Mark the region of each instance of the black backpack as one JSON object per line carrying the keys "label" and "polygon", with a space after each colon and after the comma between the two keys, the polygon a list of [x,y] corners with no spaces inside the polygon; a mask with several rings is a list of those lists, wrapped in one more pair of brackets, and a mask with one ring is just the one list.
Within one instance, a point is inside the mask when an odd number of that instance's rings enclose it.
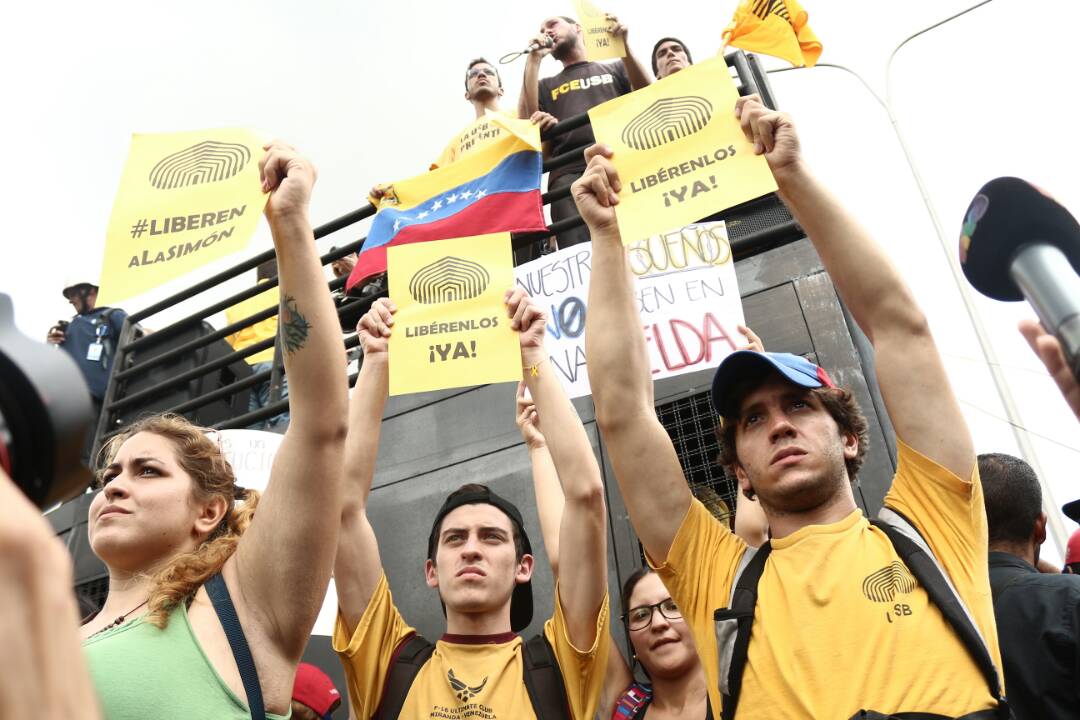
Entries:
{"label": "black backpack", "polygon": [[[539,634],[522,644],[523,678],[537,720],[570,720],[571,716],[563,679],[552,650],[544,634]],[[373,720],[393,720],[399,717],[411,686],[421,668],[432,655],[435,645],[419,635],[414,635],[405,641],[396,655],[388,676],[382,698]]]}
{"label": "black backpack", "polygon": [[[891,508],[883,508],[878,519],[871,519],[870,523],[885,533],[903,562],[926,591],[931,603],[937,607],[975,662],[998,704],[998,708],[967,714],[956,720],[1008,720],[1013,717],[1002,693],[997,671],[985,641],[966,607],[927,544],[910,521]],[[720,666],[720,687],[723,697],[722,720],[734,720],[736,712],[747,655],[757,598],[757,586],[772,545],[767,542],[757,550],[747,549],[736,571],[729,607],[714,611]],[[850,719],[883,720],[944,720],[943,716],[929,713],[905,712],[890,715],[868,710],[861,710]]]}

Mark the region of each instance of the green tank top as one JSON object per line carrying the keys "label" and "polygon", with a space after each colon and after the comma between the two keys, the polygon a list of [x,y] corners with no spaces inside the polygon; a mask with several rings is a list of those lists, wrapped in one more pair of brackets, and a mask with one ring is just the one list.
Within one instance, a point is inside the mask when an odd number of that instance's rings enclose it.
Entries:
{"label": "green tank top", "polygon": [[[164,631],[145,621],[141,617],[86,639],[83,646],[92,680],[99,696],[104,717],[111,720],[250,720],[250,709],[225,683],[209,661],[191,629],[185,604],[181,603],[172,613]],[[289,717],[267,713],[266,718],[273,720],[284,720]]]}

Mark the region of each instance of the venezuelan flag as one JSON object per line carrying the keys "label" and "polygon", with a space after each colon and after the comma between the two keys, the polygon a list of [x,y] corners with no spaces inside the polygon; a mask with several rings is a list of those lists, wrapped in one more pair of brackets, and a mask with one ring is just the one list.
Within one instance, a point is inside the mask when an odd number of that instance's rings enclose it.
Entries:
{"label": "venezuelan flag", "polygon": [[542,163],[538,128],[528,121],[492,115],[493,119],[509,131],[497,142],[471,153],[449,165],[388,186],[386,195],[378,202],[379,209],[355,266],[346,283],[347,291],[386,271],[386,247],[396,245],[501,232],[525,232],[545,230],[540,194]]}

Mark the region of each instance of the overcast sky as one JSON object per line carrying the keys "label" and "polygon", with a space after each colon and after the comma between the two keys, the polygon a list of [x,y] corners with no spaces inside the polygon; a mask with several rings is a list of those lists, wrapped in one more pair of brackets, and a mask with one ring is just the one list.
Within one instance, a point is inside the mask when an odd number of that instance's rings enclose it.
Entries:
{"label": "overcast sky", "polygon": [[[22,3],[10,9],[0,53],[5,79],[3,199],[9,220],[0,265],[0,290],[14,296],[18,325],[34,338],[71,311],[59,294],[65,275],[98,271],[104,235],[131,134],[246,125],[286,139],[310,155],[321,171],[312,206],[316,224],[358,208],[371,184],[410,176],[424,170],[454,133],[472,118],[462,87],[464,64],[477,55],[497,58],[524,45],[546,15],[574,12],[569,3],[399,1],[395,3],[248,1],[165,4],[121,0],[107,3]],[[1015,175],[1034,181],[1080,211],[1079,154],[1073,125],[1079,108],[1075,47],[1080,5],[1073,0],[1045,0],[1034,13],[1026,0],[994,1],[913,41],[898,52],[891,66],[891,107],[943,227],[948,254],[953,254],[963,214],[972,195],[993,176]],[[782,72],[770,76],[780,106],[794,115],[813,166],[890,251],[927,311],[980,451],[1017,452],[1017,445],[930,217],[885,109],[887,60],[901,40],[974,3],[939,0],[886,3],[873,0],[807,0],[811,25],[825,46],[820,62],[844,66]],[[1014,328],[1017,319],[1032,314],[1024,304],[1004,304],[975,298],[983,323],[1057,505],[1079,496],[1080,428]],[[736,2],[613,2],[596,4],[628,22],[631,46],[644,61],[657,37],[678,35],[700,60],[716,52]],[[508,107],[516,103],[524,62],[502,67]],[[321,247],[362,236],[360,225],[323,241]],[[270,247],[264,223],[245,255]],[[161,297],[193,282],[190,275],[150,296]],[[541,75],[557,72],[557,62],[547,59]],[[1049,546],[1043,553],[1057,561],[1061,551]],[[126,303],[129,310],[149,302],[144,298]]]}

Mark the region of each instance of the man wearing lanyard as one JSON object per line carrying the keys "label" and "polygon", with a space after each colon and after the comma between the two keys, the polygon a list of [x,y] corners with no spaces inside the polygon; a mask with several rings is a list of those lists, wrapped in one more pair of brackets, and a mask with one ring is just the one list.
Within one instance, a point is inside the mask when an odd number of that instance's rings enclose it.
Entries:
{"label": "man wearing lanyard", "polygon": [[[46,341],[58,346],[71,355],[80,369],[86,381],[93,403],[93,420],[95,430],[107,387],[115,351],[127,313],[122,309],[96,306],[98,287],[95,283],[85,280],[68,281],[62,291],[64,296],[77,312],[70,321],[61,321],[50,329]],[[94,433],[90,433],[83,456],[88,458]]]}

